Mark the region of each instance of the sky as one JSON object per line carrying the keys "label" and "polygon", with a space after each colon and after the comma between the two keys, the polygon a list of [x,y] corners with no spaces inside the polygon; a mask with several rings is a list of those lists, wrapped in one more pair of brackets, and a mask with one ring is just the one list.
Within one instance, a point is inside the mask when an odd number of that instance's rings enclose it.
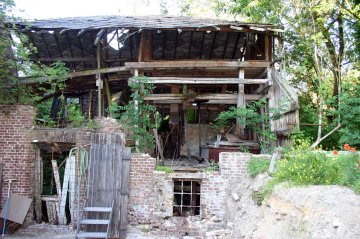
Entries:
{"label": "sky", "polygon": [[[131,16],[140,15],[161,15],[160,4],[160,0],[102,0],[98,1],[92,0],[14,0],[17,8],[16,15],[28,19],[44,19],[66,17],[86,16],[107,15],[127,15]],[[179,15],[180,11],[176,0],[167,0],[167,8],[169,12],[169,15]]]}

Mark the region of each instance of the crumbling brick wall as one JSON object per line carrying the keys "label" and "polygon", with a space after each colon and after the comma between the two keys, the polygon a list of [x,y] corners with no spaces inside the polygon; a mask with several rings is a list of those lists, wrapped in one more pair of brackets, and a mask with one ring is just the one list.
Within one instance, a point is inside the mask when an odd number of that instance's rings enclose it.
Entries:
{"label": "crumbling brick wall", "polygon": [[[195,236],[205,232],[210,228],[217,227],[223,227],[226,213],[225,197],[231,190],[234,184],[243,176],[247,175],[246,166],[252,154],[228,152],[220,153],[220,171],[208,172],[177,172],[166,174],[164,172],[154,171],[155,167],[155,159],[143,154],[133,154],[131,159],[130,180],[129,209],[129,213],[128,217],[130,225],[149,224],[152,228],[156,228],[171,233],[177,233],[181,235],[191,235]],[[188,219],[180,217],[173,217],[173,195],[174,179],[182,179],[197,180],[201,181],[201,198],[200,203],[201,211],[200,216]]]}
{"label": "crumbling brick wall", "polygon": [[[34,107],[27,105],[0,105],[0,162],[3,166],[3,180],[1,196],[1,206],[5,204],[8,185],[7,179],[17,179],[11,185],[11,192],[19,194],[28,197],[33,198],[33,187],[34,167],[35,153],[33,149],[29,135],[29,131],[33,126],[35,111]],[[33,209],[30,207],[27,218],[32,218]]]}

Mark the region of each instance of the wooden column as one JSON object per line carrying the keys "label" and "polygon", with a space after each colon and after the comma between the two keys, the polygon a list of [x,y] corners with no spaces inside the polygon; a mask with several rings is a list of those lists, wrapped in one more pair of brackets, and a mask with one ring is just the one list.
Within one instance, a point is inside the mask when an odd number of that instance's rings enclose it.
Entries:
{"label": "wooden column", "polygon": [[[178,124],[179,122],[179,104],[170,104],[170,121],[175,124]],[[178,86],[171,86],[171,94],[179,94],[180,89],[179,88]]]}
{"label": "wooden column", "polygon": [[[103,113],[102,107],[103,109],[102,98],[102,94],[103,82],[101,78],[101,74],[99,73],[97,73],[96,76],[96,84],[98,88],[98,117],[99,117],[103,116],[102,111]],[[97,46],[96,56],[97,60],[97,68],[100,69],[101,69],[101,56],[100,58],[101,50],[100,43],[98,43]]]}
{"label": "wooden column", "polygon": [[[238,84],[238,91],[237,104],[237,108],[241,108],[245,107],[246,104],[245,101],[244,84]],[[236,133],[240,135],[242,138],[246,135],[244,133],[245,127],[245,125],[241,125],[240,122],[239,118],[236,123]],[[239,71],[239,79],[240,81],[244,81],[244,68],[240,68]]]}
{"label": "wooden column", "polygon": [[[275,98],[274,100],[275,95],[274,80],[272,79],[271,72],[271,68],[269,67],[267,67],[267,76],[269,80],[269,84],[270,86],[268,90],[268,94],[269,98],[268,103],[268,111],[271,117],[270,110],[271,109],[275,108]],[[270,119],[271,131],[273,131],[275,130],[275,126],[274,121]]]}
{"label": "wooden column", "polygon": [[151,60],[151,32],[147,30],[143,30],[141,37],[140,47],[139,52],[139,56],[138,58],[139,62],[142,61],[146,62]]}
{"label": "wooden column", "polygon": [[[182,109],[183,107],[184,121],[184,132],[186,148],[187,155],[188,159],[191,159],[190,150],[190,146],[188,130],[188,110],[187,112],[188,102],[185,100],[183,100]],[[183,85],[183,95],[187,95],[187,84]]]}
{"label": "wooden column", "polygon": [[[136,152],[139,152],[138,145],[139,147],[139,140],[136,135],[135,138],[136,136],[135,140]],[[139,72],[138,69],[134,69],[134,77],[138,77],[139,76]],[[134,101],[135,109],[137,112],[138,110],[138,101],[136,100]],[[137,95],[139,93],[137,89],[136,92]],[[135,126],[138,127],[140,126]]]}
{"label": "wooden column", "polygon": [[35,165],[34,186],[35,212],[35,219],[36,223],[41,223],[42,221],[42,201],[41,196],[42,190],[42,160],[39,147],[36,144],[35,149]]}
{"label": "wooden column", "polygon": [[268,32],[266,32],[265,35],[265,40],[264,38],[265,44],[265,51],[264,49],[265,53],[264,51],[265,56],[265,60],[268,61],[270,60],[270,40]]}

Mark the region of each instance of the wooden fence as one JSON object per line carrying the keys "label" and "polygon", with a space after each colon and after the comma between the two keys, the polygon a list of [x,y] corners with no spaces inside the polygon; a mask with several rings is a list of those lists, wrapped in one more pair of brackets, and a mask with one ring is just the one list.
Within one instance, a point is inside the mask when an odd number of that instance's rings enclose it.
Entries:
{"label": "wooden fence", "polygon": [[[124,146],[125,142],[124,135],[112,133],[111,134],[99,133],[91,135],[91,143],[90,147],[88,171],[87,188],[87,195],[86,206],[91,207],[110,207],[114,202],[113,207],[112,218],[110,226],[110,237],[119,237],[127,227],[127,214],[129,187],[129,178],[131,149]],[[91,212],[94,214],[89,216],[93,218],[102,219],[106,217],[101,213]],[[90,231],[94,230],[98,231],[102,229],[100,224],[95,226],[89,226]]]}

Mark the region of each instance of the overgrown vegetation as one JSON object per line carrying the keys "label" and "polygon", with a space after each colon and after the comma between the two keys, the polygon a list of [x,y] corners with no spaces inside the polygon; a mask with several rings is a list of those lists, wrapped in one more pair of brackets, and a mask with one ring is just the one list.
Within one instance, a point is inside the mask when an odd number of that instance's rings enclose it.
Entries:
{"label": "overgrown vegetation", "polygon": [[215,120],[213,127],[217,129],[226,127],[230,127],[232,121],[238,120],[241,125],[244,125],[251,130],[257,133],[262,153],[268,153],[272,151],[272,143],[276,140],[276,136],[274,134],[271,130],[270,123],[270,119],[278,119],[282,114],[283,109],[272,109],[268,112],[261,114],[260,109],[266,107],[266,99],[263,98],[259,100],[246,105],[246,107],[230,107],[229,110],[220,113]]}
{"label": "overgrown vegetation", "polygon": [[191,16],[198,16],[202,14],[208,16],[217,16],[221,18],[235,19],[245,22],[255,22],[272,23],[276,25],[284,26],[285,32],[279,35],[285,42],[287,74],[288,78],[298,90],[300,103],[300,128],[304,133],[306,137],[310,138],[314,148],[319,147],[329,150],[336,148],[341,148],[342,143],[351,142],[358,148],[360,117],[359,106],[360,92],[355,88],[359,88],[360,66],[359,56],[360,52],[360,2],[356,0],[345,1],[335,0],[310,0],[306,1],[284,0],[276,0],[272,1],[262,0],[253,1],[249,0],[226,1],[220,0],[183,0],[180,4],[184,14]]}
{"label": "overgrown vegetation", "polygon": [[[37,63],[31,60],[31,56],[36,53],[36,48],[30,42],[28,38],[18,30],[16,25],[8,23],[21,20],[13,16],[12,11],[14,7],[14,1],[11,0],[1,1],[0,8],[0,80],[0,103],[11,104],[19,103],[22,104],[35,104],[42,99],[44,93],[51,94],[54,92],[62,92],[65,88],[65,80],[68,73],[68,70],[63,63],[57,62],[48,66]],[[34,83],[37,84],[35,88]]]}
{"label": "overgrown vegetation", "polygon": [[219,163],[215,163],[215,161],[214,160],[210,160],[209,165],[209,166],[201,170],[201,172],[208,173],[216,172],[220,171],[220,167]]}
{"label": "overgrown vegetation", "polygon": [[248,163],[247,170],[249,174],[251,177],[255,177],[259,174],[265,172],[269,169],[270,161],[269,159],[266,159],[258,157],[251,157],[251,158]]}
{"label": "overgrown vegetation", "polygon": [[118,106],[117,104],[113,104],[108,108],[108,112],[112,114],[115,118],[119,120],[122,125],[126,130],[132,134],[131,137],[135,143],[135,147],[137,152],[145,152],[146,149],[153,148],[155,144],[154,136],[150,131],[150,129],[156,129],[160,122],[160,118],[156,110],[155,106],[144,103],[144,97],[150,95],[155,86],[151,83],[150,83],[148,78],[144,76],[139,76],[137,77],[132,77],[129,82],[130,82],[129,87],[130,86],[132,92],[131,97],[131,101],[127,105],[123,106]]}
{"label": "overgrown vegetation", "polygon": [[167,166],[165,166],[157,165],[155,169],[157,171],[161,171],[166,173],[167,174],[173,173],[174,172],[172,168]]}

